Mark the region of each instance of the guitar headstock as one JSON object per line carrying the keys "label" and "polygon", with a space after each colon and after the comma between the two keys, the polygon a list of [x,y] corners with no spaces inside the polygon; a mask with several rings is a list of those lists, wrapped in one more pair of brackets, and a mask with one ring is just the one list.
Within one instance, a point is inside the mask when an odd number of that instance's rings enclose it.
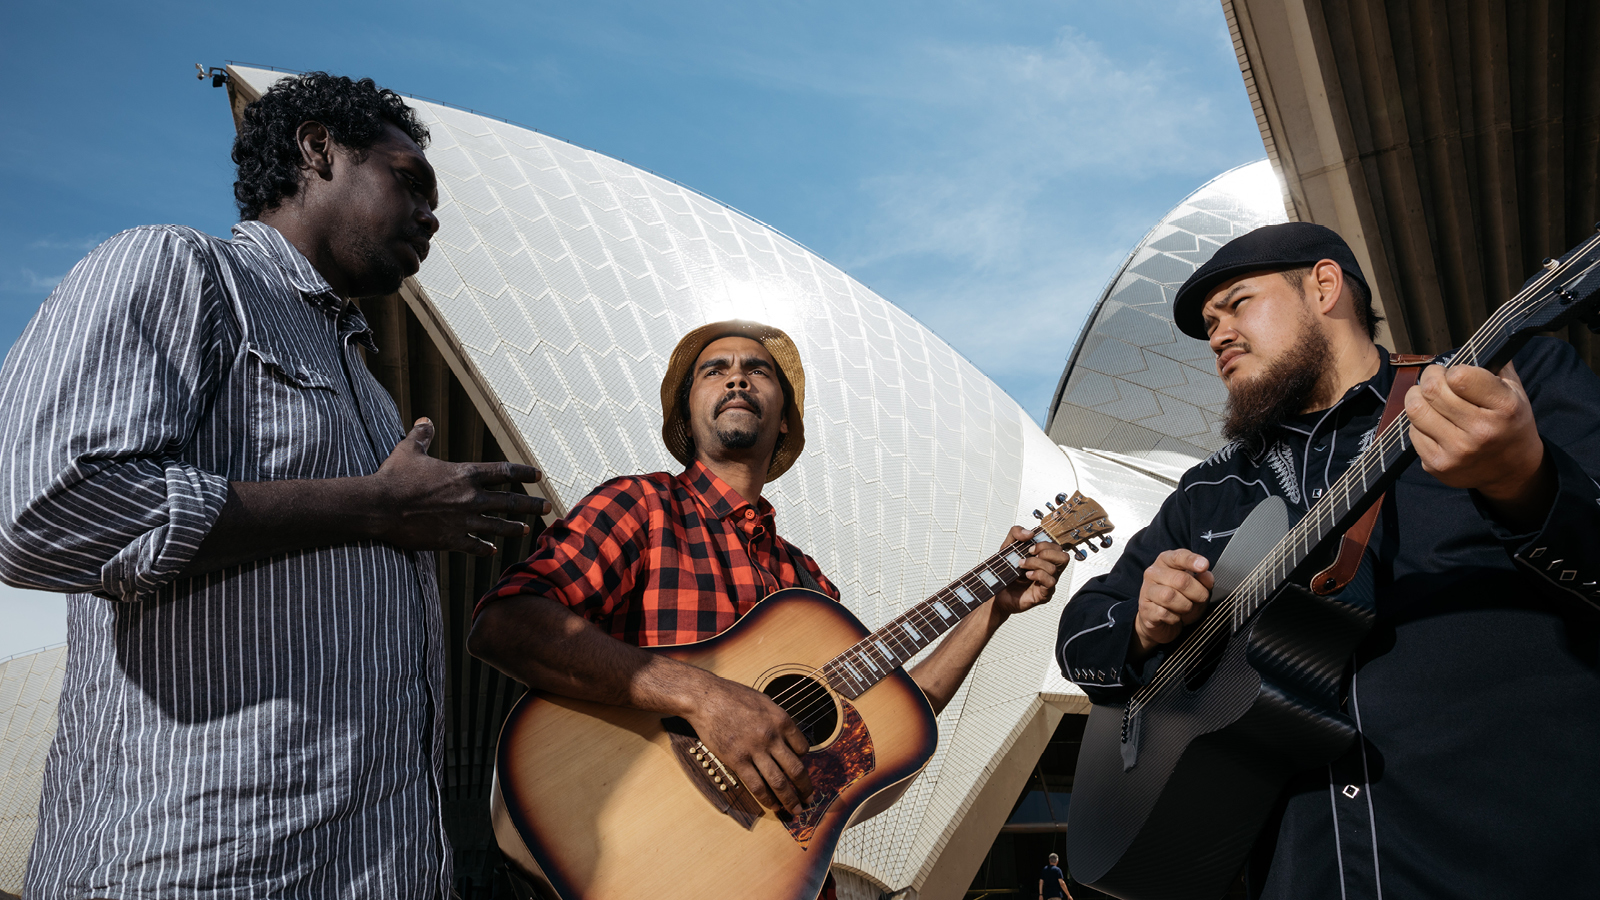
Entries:
{"label": "guitar headstock", "polygon": [[1448,364],[1464,364],[1496,369],[1518,351],[1533,334],[1563,328],[1578,322],[1585,322],[1592,331],[1600,333],[1600,234],[1583,241],[1559,258],[1546,259],[1538,272],[1511,298],[1494,310],[1490,318],[1459,350]]}
{"label": "guitar headstock", "polygon": [[1108,535],[1114,528],[1101,504],[1075,491],[1070,498],[1063,493],[1056,496],[1054,504],[1046,503],[1048,512],[1034,511],[1034,516],[1040,520],[1040,529],[1063,548],[1072,549],[1077,559],[1085,559],[1088,554],[1084,548],[1096,552],[1103,547],[1110,547],[1113,541]]}

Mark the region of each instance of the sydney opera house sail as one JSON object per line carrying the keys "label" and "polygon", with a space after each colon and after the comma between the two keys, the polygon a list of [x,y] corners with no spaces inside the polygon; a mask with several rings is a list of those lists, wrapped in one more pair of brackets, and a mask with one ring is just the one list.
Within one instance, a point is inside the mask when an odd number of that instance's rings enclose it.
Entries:
{"label": "sydney opera house sail", "polygon": [[1058,386],[1046,427],[1056,444],[1128,454],[1181,469],[1221,447],[1220,425],[1225,393],[1208,346],[1178,333],[1171,320],[1171,303],[1176,291],[1194,270],[1232,238],[1263,225],[1287,221],[1281,185],[1266,159],[1221,174],[1178,203],[1137,245],[1100,297]]}

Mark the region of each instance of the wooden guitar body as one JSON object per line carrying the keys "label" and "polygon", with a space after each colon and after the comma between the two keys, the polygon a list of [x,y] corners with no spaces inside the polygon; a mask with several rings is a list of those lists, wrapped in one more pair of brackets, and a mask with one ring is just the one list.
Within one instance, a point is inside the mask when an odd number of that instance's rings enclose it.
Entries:
{"label": "wooden guitar body", "polygon": [[[800,722],[824,702],[833,704],[837,715],[814,728],[812,751],[804,756],[817,794],[803,816],[786,822],[760,807],[699,748],[685,723],[650,713],[531,692],[516,705],[502,729],[491,804],[497,841],[511,862],[545,897],[566,900],[712,900],[719,897],[809,900],[819,894],[842,829],[887,807],[931,758],[937,743],[937,726],[925,696],[905,671],[896,669],[852,701],[816,681],[813,689],[797,682],[867,637],[869,631],[841,604],[805,589],[788,589],[769,596],[726,631],[706,641],[652,650],[769,693]],[[785,701],[803,698],[804,708],[795,709]]]}
{"label": "wooden guitar body", "polygon": [[[1336,597],[1322,597],[1288,583],[1218,650],[1214,666],[1206,665],[1190,683],[1166,692],[1144,708],[1132,726],[1130,741],[1123,741],[1125,703],[1092,707],[1077,764],[1067,837],[1068,862],[1074,877],[1112,895],[1133,900],[1213,900],[1222,896],[1238,873],[1285,783],[1294,772],[1338,758],[1356,737],[1356,729],[1340,709],[1343,675],[1351,653],[1371,628],[1370,573],[1364,570]],[[1217,581],[1236,580],[1261,559],[1236,535],[1241,554],[1225,554],[1215,569]],[[1259,507],[1239,530],[1241,536],[1264,517],[1282,519],[1282,503],[1275,498]],[[1282,525],[1271,525],[1255,539],[1269,549],[1282,533]]]}

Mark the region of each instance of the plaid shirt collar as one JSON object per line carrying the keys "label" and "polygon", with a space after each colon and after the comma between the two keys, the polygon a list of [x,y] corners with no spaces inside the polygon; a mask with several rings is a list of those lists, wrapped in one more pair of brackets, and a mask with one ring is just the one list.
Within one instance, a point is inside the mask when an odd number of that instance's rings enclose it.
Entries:
{"label": "plaid shirt collar", "polygon": [[340,334],[355,334],[358,342],[374,353],[378,352],[370,327],[357,306],[336,294],[328,283],[303,254],[274,228],[256,220],[238,222],[232,230],[237,241],[251,245],[279,267],[287,281],[306,301],[338,322]]}
{"label": "plaid shirt collar", "polygon": [[687,488],[692,496],[718,519],[726,519],[744,515],[743,510],[753,509],[755,514],[768,529],[770,533],[773,529],[774,509],[763,496],[753,506],[697,458],[677,479]]}

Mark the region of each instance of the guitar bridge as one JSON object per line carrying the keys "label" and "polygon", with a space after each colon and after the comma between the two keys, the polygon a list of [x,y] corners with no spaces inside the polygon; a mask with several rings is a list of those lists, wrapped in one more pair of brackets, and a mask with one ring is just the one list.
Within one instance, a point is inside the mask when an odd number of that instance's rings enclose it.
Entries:
{"label": "guitar bridge", "polygon": [[[875,768],[875,753],[870,735],[858,711],[851,704],[843,703],[843,724],[837,736],[825,747],[803,756],[813,787],[813,796],[798,815],[779,814],[778,818],[796,842],[804,845],[810,841],[824,814],[843,791]],[[675,716],[661,721],[669,735],[674,753],[692,784],[714,806],[749,831],[765,811],[733,774],[699,739],[687,721]]]}
{"label": "guitar bridge", "polygon": [[1140,716],[1134,711],[1130,708],[1125,708],[1122,719],[1121,730],[1121,742],[1120,751],[1124,772],[1129,771],[1135,766],[1137,762],[1140,731]]}
{"label": "guitar bridge", "polygon": [[662,725],[669,735],[674,753],[691,782],[712,805],[749,830],[763,814],[762,808],[725,765],[700,741],[687,721],[677,717],[662,720]]}

